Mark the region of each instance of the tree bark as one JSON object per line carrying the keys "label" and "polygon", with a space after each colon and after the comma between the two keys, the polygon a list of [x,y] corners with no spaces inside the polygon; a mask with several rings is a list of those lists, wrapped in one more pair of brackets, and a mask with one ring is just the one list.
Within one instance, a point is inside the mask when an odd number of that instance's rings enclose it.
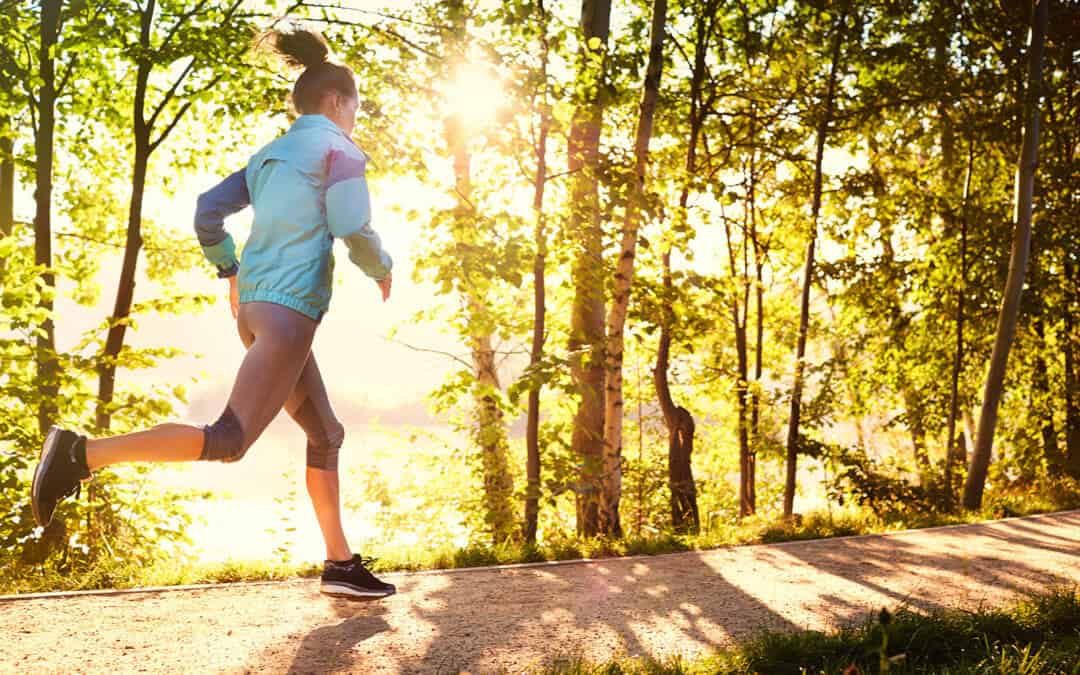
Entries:
{"label": "tree bark", "polygon": [[[585,94],[575,109],[568,141],[568,170],[571,174],[570,207],[567,223],[571,244],[577,248],[572,267],[571,279],[575,290],[571,310],[569,349],[571,353],[571,375],[580,397],[574,419],[571,445],[573,453],[581,459],[580,479],[576,488],[577,532],[584,536],[596,536],[600,531],[600,494],[603,475],[604,419],[604,369],[605,315],[601,217],[599,205],[599,145],[604,109],[602,92],[604,63],[610,26],[611,0],[582,0],[581,23],[583,41],[579,55],[578,82]],[[594,37],[599,44],[595,49],[590,44]],[[597,53],[600,57],[594,61],[591,55]]]}
{"label": "tree bark", "polygon": [[792,391],[786,449],[786,473],[783,509],[785,517],[793,517],[800,435],[801,402],[805,364],[805,355],[809,317],[810,291],[813,279],[815,248],[821,203],[823,154],[834,108],[834,96],[848,11],[850,2],[845,2],[834,30],[830,66],[824,102],[824,111],[818,124],[816,146],[810,234],[804,265],[794,383]]}
{"label": "tree bark", "polygon": [[623,371],[624,331],[634,273],[634,264],[644,202],[648,153],[657,103],[663,60],[663,48],[667,10],[667,0],[654,0],[649,53],[634,146],[634,174],[629,186],[620,250],[614,281],[614,295],[607,322],[604,456],[601,498],[601,530],[609,534],[622,535],[618,508],[621,489],[622,426],[623,422]]}
{"label": "tree bark", "polygon": [[1048,20],[1048,0],[1038,0],[1035,8],[1029,44],[1029,66],[1022,148],[1018,161],[1015,197],[1015,229],[1008,274],[996,331],[996,335],[985,385],[976,442],[964,491],[963,506],[968,509],[980,508],[990,461],[999,403],[1004,390],[1004,383],[1009,351],[1015,334],[1030,246],[1032,218],[1032,206],[1039,134],[1039,97],[1041,92],[1042,68],[1045,37]]}
{"label": "tree bark", "polygon": [[37,337],[35,351],[37,374],[41,397],[38,409],[39,430],[44,436],[57,415],[56,399],[58,391],[52,296],[56,286],[55,274],[52,269],[51,224],[51,207],[55,121],[56,90],[54,49],[58,42],[61,20],[62,0],[44,0],[41,4],[40,47],[38,56],[41,85],[38,96],[37,107],[39,119],[36,140],[35,230],[35,264],[47,266],[42,276],[44,289],[38,306],[47,313],[41,327],[43,334]]}
{"label": "tree bark", "polygon": [[[541,73],[543,92],[541,103],[539,134],[536,150],[537,158],[537,167],[534,179],[534,194],[533,207],[536,219],[535,231],[534,286],[534,318],[530,359],[530,366],[535,368],[543,357],[546,313],[545,295],[546,238],[544,208],[544,195],[547,177],[546,158],[547,142],[551,119],[548,107],[547,80],[549,45],[547,37],[547,15],[543,0],[538,0],[537,7],[539,14],[541,37]],[[538,380],[529,389],[526,432],[526,469],[527,485],[525,499],[525,540],[530,543],[536,542],[541,481],[541,461],[538,436],[539,430],[539,412],[541,385]]]}

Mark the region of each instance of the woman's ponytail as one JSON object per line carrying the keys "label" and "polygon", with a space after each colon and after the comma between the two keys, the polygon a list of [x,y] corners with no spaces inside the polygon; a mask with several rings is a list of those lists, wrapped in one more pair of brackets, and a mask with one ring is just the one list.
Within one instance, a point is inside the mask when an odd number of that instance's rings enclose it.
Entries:
{"label": "woman's ponytail", "polygon": [[284,30],[274,28],[267,31],[260,37],[260,43],[265,44],[269,50],[275,53],[288,65],[295,68],[310,68],[328,62],[330,53],[330,48],[324,37],[318,32],[299,25],[293,24],[290,29]]}
{"label": "woman's ponytail", "polygon": [[310,114],[318,112],[321,100],[328,91],[335,91],[344,96],[357,96],[357,91],[354,76],[349,67],[329,61],[331,48],[319,31],[292,22],[285,30],[275,27],[261,34],[256,41],[256,47],[264,47],[277,55],[291,68],[305,68],[294,85],[292,100],[299,114]]}

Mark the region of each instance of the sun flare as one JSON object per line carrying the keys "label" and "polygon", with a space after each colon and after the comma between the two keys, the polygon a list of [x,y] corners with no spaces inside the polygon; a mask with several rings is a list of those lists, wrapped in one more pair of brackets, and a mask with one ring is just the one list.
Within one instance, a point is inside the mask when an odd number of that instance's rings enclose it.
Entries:
{"label": "sun flare", "polygon": [[503,88],[499,77],[490,66],[478,63],[466,63],[457,67],[443,92],[449,114],[458,116],[468,128],[476,130],[493,122],[496,118],[499,108],[505,104]]}

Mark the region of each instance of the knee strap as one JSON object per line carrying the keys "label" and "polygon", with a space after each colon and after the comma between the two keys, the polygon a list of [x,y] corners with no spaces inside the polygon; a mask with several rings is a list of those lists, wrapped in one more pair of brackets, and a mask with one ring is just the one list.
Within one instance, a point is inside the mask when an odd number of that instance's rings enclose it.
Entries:
{"label": "knee strap", "polygon": [[215,423],[204,427],[204,446],[199,460],[230,462],[237,461],[243,457],[247,449],[244,442],[244,433],[240,422],[230,407],[226,406],[225,410]]}
{"label": "knee strap", "polygon": [[325,434],[315,438],[308,437],[306,452],[306,466],[331,471],[337,471],[339,450],[343,443],[345,432],[344,427],[339,423],[335,423]]}

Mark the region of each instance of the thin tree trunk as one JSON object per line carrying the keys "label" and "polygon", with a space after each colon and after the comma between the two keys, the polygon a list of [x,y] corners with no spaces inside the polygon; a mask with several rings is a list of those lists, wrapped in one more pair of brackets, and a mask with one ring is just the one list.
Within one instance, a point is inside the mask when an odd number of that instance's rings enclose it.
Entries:
{"label": "thin tree trunk", "polygon": [[1030,246],[1034,181],[1037,158],[1039,127],[1039,97],[1041,92],[1042,66],[1049,0],[1038,0],[1035,8],[1030,39],[1028,85],[1025,107],[1026,115],[1021,153],[1018,161],[1015,197],[1015,231],[1010,260],[1010,266],[997,326],[996,335],[985,386],[975,446],[964,492],[963,504],[966,509],[976,509],[981,506],[986,477],[990,462],[999,404],[1003,391],[1009,351],[1015,334]]}
{"label": "thin tree trunk", "polygon": [[[474,328],[473,334],[467,336],[476,384],[474,392],[476,442],[480,449],[485,519],[494,543],[499,544],[515,535],[515,518],[513,504],[513,482],[509,464],[509,447],[505,419],[497,399],[500,387],[491,332]],[[464,228],[470,228],[476,211],[472,201],[471,156],[468,150],[463,121],[455,115],[445,121],[445,135],[454,170],[457,207],[453,226],[455,239]],[[451,62],[463,60],[466,35],[466,8],[461,0],[448,2],[456,40],[450,47]],[[463,301],[470,318],[468,326],[482,325],[488,322],[472,320],[485,312],[486,299],[476,294],[467,283],[463,295]]]}
{"label": "thin tree trunk", "polygon": [[477,413],[477,439],[482,455],[484,498],[487,523],[491,531],[493,543],[501,543],[514,536],[513,482],[509,462],[509,447],[504,416],[494,395],[500,388],[490,334],[472,336],[471,349],[475,376],[480,387],[475,398]]}
{"label": "thin tree trunk", "polygon": [[629,194],[622,231],[622,238],[614,282],[614,295],[607,322],[606,374],[604,466],[603,488],[601,492],[601,530],[608,534],[621,534],[618,509],[621,487],[622,430],[623,422],[623,371],[624,330],[633,279],[636,248],[644,204],[648,150],[658,98],[663,58],[663,47],[667,9],[667,0],[654,0],[649,54],[636,134],[634,151],[635,171],[629,189]]}
{"label": "thin tree trunk", "polygon": [[[600,494],[603,477],[604,417],[604,377],[605,315],[603,265],[603,236],[599,203],[599,146],[604,110],[602,91],[604,63],[610,26],[611,0],[582,0],[581,24],[583,40],[579,55],[578,81],[584,94],[574,113],[568,141],[568,169],[571,173],[570,208],[567,226],[572,244],[578,248],[572,267],[572,281],[575,291],[572,303],[569,349],[574,356],[571,362],[571,374],[580,398],[574,419],[571,443],[573,453],[581,459],[581,473],[577,492],[577,532],[584,536],[594,536],[600,532]],[[590,47],[594,37],[600,42],[598,50]]]}
{"label": "thin tree trunk", "polygon": [[36,338],[36,368],[41,398],[38,408],[38,421],[40,433],[45,434],[57,414],[56,399],[58,391],[54,324],[52,316],[53,308],[52,292],[56,287],[55,275],[52,269],[51,222],[51,209],[56,92],[54,49],[58,42],[61,18],[62,0],[44,0],[41,5],[40,48],[38,58],[41,83],[37,104],[39,119],[36,141],[35,236],[35,264],[47,266],[42,276],[44,287],[39,307],[47,313],[41,327],[43,334]]}
{"label": "thin tree trunk", "polygon": [[[515,519],[512,501],[513,484],[509,464],[509,446],[504,416],[494,393],[501,390],[492,342],[494,337],[489,333],[479,332],[468,337],[474,373],[478,386],[475,390],[474,402],[476,407],[476,439],[481,451],[486,521],[490,529],[494,543],[500,543],[513,536]],[[452,125],[455,130],[450,135],[459,207],[461,214],[472,213],[471,200],[472,195],[470,157],[460,133],[461,125]],[[476,314],[484,311],[483,300],[466,291],[465,303],[469,312]]]}
{"label": "thin tree trunk", "polygon": [[[0,115],[0,237],[8,236],[13,232],[14,222],[14,188],[15,168],[13,152],[13,131],[10,117]],[[4,261],[0,259],[0,269]]]}
{"label": "thin tree trunk", "polygon": [[[954,127],[949,109],[952,91],[945,85],[949,80],[948,46],[951,35],[950,31],[940,30],[936,36],[934,61],[943,94],[938,103],[938,113],[941,125],[941,134],[944,196],[941,214],[946,236],[951,232],[957,219],[953,210],[953,199],[956,168]],[[953,387],[946,445],[944,480],[945,507],[948,512],[952,510],[951,466],[955,428],[956,396],[962,347],[962,343],[957,346],[954,358],[952,377]],[[945,25],[947,7],[942,3],[937,3],[935,17],[938,26]],[[957,310],[958,340],[962,311],[962,290],[957,290]],[[921,473],[929,477],[929,465]],[[964,265],[965,254],[961,252],[961,266]],[[967,187],[963,198],[966,202]]]}
{"label": "thin tree trunk", "polygon": [[[760,443],[760,396],[763,367],[763,350],[764,328],[763,297],[764,293],[763,274],[765,248],[759,238],[757,226],[756,195],[757,177],[757,133],[758,125],[756,103],[753,99],[749,103],[749,125],[748,140],[750,145],[748,190],[749,230],[753,251],[755,275],[755,348],[754,385],[750,398],[750,438],[748,487],[750,511],[756,512],[756,458]],[[752,27],[749,8],[743,5],[742,14],[744,25],[744,34],[748,39],[756,34]],[[755,50],[746,45],[744,49],[746,72],[753,76]],[[761,51],[767,53],[767,47]]]}
{"label": "thin tree trunk", "polygon": [[[674,287],[671,270],[671,244],[662,255],[662,271],[665,302],[661,311],[659,340],[655,367],[653,373],[654,385],[669,437],[668,468],[672,526],[677,533],[696,532],[701,528],[692,469],[692,459],[695,425],[692,415],[683,407],[676,405],[671,394],[668,378],[672,337],[671,332],[675,319],[674,308]],[[696,171],[696,149],[702,125],[701,103],[709,38],[715,25],[716,0],[709,0],[695,25],[695,57],[691,75],[689,129],[685,167],[686,178],[679,199],[678,219],[686,219],[690,183]]]}
{"label": "thin tree trunk", "polygon": [[[701,527],[691,462],[694,442],[695,424],[692,415],[684,408],[675,404],[671,395],[668,380],[671,339],[670,326],[673,320],[673,313],[669,304],[664,307],[656,364],[653,375],[659,402],[669,434],[669,446],[668,465],[671,515],[673,530],[682,533],[697,533]],[[673,293],[669,250],[663,254],[663,283],[667,294]]]}
{"label": "thin tree trunk", "polygon": [[[755,384],[751,396],[751,414],[750,430],[751,442],[749,473],[748,480],[750,513],[756,512],[756,459],[760,444],[760,395],[763,366],[764,316],[763,301],[764,288],[763,275],[763,248],[758,237],[756,211],[756,147],[752,152],[750,162],[749,204],[750,212],[750,234],[753,247],[755,274],[755,355],[754,378]],[[754,138],[754,130],[756,126],[756,110],[751,106],[751,138]]]}
{"label": "thin tree trunk", "polygon": [[976,428],[976,423],[974,417],[974,408],[963,408],[961,417],[964,426],[965,446],[965,453],[963,457],[965,467],[970,464],[970,454],[975,446]]}
{"label": "thin tree trunk", "polygon": [[[148,165],[153,153],[168,136],[193,104],[192,99],[184,102],[156,139],[152,139],[156,122],[175,92],[191,71],[190,65],[177,78],[162,101],[147,115],[146,100],[149,78],[155,64],[154,59],[161,56],[161,52],[155,53],[151,38],[156,9],[156,0],[147,0],[146,4],[140,7],[140,36],[135,58],[136,64],[135,91],[133,101],[133,135],[135,152],[132,177],[132,191],[129,209],[124,255],[116,299],[104,350],[98,363],[99,387],[96,415],[96,424],[99,430],[108,430],[111,424],[117,358],[123,346],[134,295],[136,270],[140,251],[143,244],[141,232],[141,217]],[[224,18],[224,22],[231,21],[242,0],[234,0]],[[208,82],[201,91],[209,91],[224,75],[217,75]],[[179,21],[189,20],[192,14],[185,14]]]}
{"label": "thin tree trunk", "polygon": [[[116,299],[103,355],[99,364],[99,389],[96,416],[96,425],[100,431],[108,430],[111,424],[111,406],[115,389],[116,359],[123,345],[134,294],[135,276],[139,253],[143,243],[141,232],[141,214],[148,163],[152,150],[150,140],[151,130],[146,121],[145,108],[148,83],[152,62],[149,54],[139,57],[133,106],[133,128],[135,151],[132,181],[132,193],[130,202],[124,255]],[[155,8],[155,0],[148,0],[147,7],[141,12],[140,47],[145,50],[150,50],[151,29]]]}
{"label": "thin tree trunk", "polygon": [[929,472],[930,465],[926,444],[926,434],[924,418],[925,413],[920,394],[915,389],[905,378],[903,393],[907,418],[907,422],[912,442],[913,456],[919,471],[919,481],[922,485]]}
{"label": "thin tree trunk", "polygon": [[[546,160],[547,142],[551,119],[548,109],[547,74],[549,46],[547,36],[547,14],[542,0],[538,0],[537,7],[541,24],[541,78],[543,91],[537,147],[537,166],[534,182],[535,240],[536,252],[534,262],[534,319],[530,360],[530,366],[535,368],[543,357],[546,312],[545,295],[546,236],[544,210],[544,194],[547,176]],[[530,543],[536,543],[540,489],[541,485],[540,478],[541,462],[538,437],[539,429],[539,411],[541,384],[535,380],[529,391],[526,432],[526,447],[527,451],[526,468],[527,486],[525,500],[525,540]]]}
{"label": "thin tree trunk", "polygon": [[786,449],[786,474],[783,507],[785,517],[791,517],[794,512],[794,502],[798,456],[800,441],[799,433],[807,335],[809,319],[810,291],[813,279],[815,247],[821,203],[823,154],[834,108],[834,97],[849,3],[845,2],[834,30],[830,67],[824,104],[824,113],[819,121],[817,133],[810,235],[804,264],[794,383],[792,392]]}
{"label": "thin tree trunk", "polygon": [[1075,315],[1080,306],[1080,274],[1067,255],[1064,264],[1064,292],[1065,359],[1066,455],[1066,472],[1074,478],[1080,479],[1080,399],[1080,339]]}
{"label": "thin tree trunk", "polygon": [[[974,143],[969,141],[968,157],[959,222],[961,239],[960,250],[960,277],[956,295],[956,341],[951,380],[950,404],[944,473],[945,510],[951,512],[954,508],[953,465],[957,457],[955,452],[956,426],[960,406],[959,395],[959,377],[963,367],[964,345],[964,302],[967,284],[967,249],[968,209],[974,158]],[[958,458],[966,461],[966,456]]]}
{"label": "thin tree trunk", "polygon": [[[739,297],[733,292],[730,304],[730,311],[737,352],[737,368],[735,388],[737,403],[737,434],[739,446],[739,488],[738,493],[740,518],[753,513],[753,487],[749,482],[751,467],[748,426],[748,352],[746,328],[746,307],[740,312]],[[739,278],[737,270],[729,222],[724,213],[721,204],[721,213],[726,241],[733,289]],[[748,305],[747,278],[745,267],[742,279],[744,291],[745,305]]]}
{"label": "thin tree trunk", "polygon": [[1053,411],[1052,396],[1047,373],[1048,365],[1044,354],[1047,348],[1045,332],[1044,309],[1040,298],[1035,306],[1034,326],[1038,344],[1035,348],[1035,367],[1033,373],[1033,388],[1040,396],[1042,400],[1039,405],[1031,405],[1030,412],[1041,418],[1040,431],[1044,457],[1051,472],[1058,475],[1064,468],[1065,457],[1058,445],[1058,437],[1053,421]]}

